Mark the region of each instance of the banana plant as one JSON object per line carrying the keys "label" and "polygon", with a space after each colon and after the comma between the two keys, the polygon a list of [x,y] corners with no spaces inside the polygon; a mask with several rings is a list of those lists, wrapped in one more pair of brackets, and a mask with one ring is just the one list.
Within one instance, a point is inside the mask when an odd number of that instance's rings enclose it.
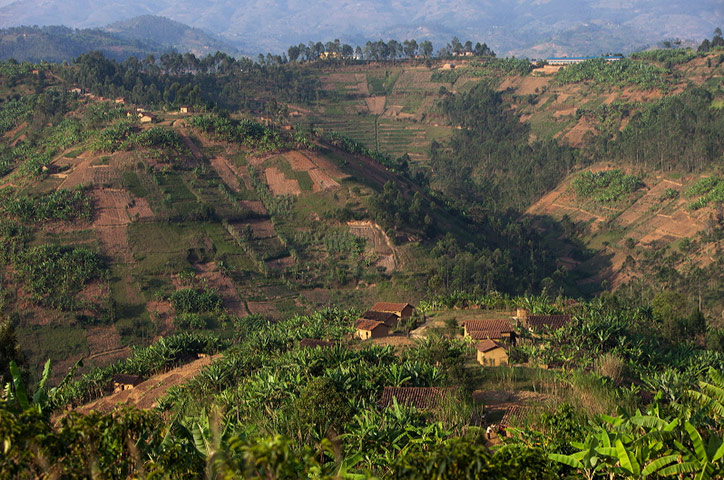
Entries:
{"label": "banana plant", "polygon": [[58,386],[48,389],[46,385],[51,375],[51,360],[46,360],[41,378],[33,394],[31,395],[22,377],[22,374],[15,361],[11,361],[9,367],[12,379],[12,381],[6,384],[3,391],[3,399],[11,404],[15,404],[21,410],[26,410],[32,408],[36,408],[42,413],[49,414],[54,406],[54,400],[57,393],[70,379],[82,364],[82,360],[80,360],[72,367]]}
{"label": "banana plant", "polygon": [[579,471],[587,480],[593,480],[596,476],[609,470],[613,466],[611,463],[611,457],[601,453],[600,449],[604,446],[596,435],[590,434],[586,438],[584,442],[571,442],[572,447],[579,449],[575,453],[568,455],[552,453],[548,456],[552,460],[564,464]]}
{"label": "banana plant", "polygon": [[661,469],[658,473],[662,476],[674,475],[695,474],[695,480],[707,480],[721,477],[724,472],[724,466],[720,461],[724,456],[724,442],[722,438],[714,435],[710,436],[706,443],[701,435],[689,421],[684,421],[684,428],[691,443],[691,449],[677,440],[674,443],[679,452],[680,462]]}

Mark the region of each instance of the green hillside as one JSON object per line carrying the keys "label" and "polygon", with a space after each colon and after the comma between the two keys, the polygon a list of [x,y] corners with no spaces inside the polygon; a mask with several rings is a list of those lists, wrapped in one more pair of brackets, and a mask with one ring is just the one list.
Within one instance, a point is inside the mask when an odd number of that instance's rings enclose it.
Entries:
{"label": "green hillside", "polygon": [[117,62],[93,52],[66,64],[0,63],[0,376],[7,385],[0,397],[0,478],[492,478],[719,478],[724,475],[722,427],[724,328],[721,319],[723,108],[724,51],[717,47],[700,52],[677,50],[645,52],[613,62],[593,60],[561,68],[493,57],[435,60],[283,62],[174,54]]}

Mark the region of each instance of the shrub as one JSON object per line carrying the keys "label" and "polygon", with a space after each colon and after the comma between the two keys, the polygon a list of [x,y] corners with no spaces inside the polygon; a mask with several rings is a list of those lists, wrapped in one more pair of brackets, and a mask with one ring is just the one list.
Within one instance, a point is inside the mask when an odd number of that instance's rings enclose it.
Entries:
{"label": "shrub", "polygon": [[216,291],[207,288],[203,289],[186,288],[178,290],[171,295],[170,300],[174,309],[178,313],[195,313],[219,311],[223,305],[220,297]]}
{"label": "shrub", "polygon": [[583,198],[591,198],[595,201],[601,203],[610,203],[618,201],[627,195],[635,191],[644,186],[640,177],[633,175],[626,175],[621,169],[615,169],[597,172],[586,171],[581,173],[573,180],[572,185],[574,191],[577,196]]}

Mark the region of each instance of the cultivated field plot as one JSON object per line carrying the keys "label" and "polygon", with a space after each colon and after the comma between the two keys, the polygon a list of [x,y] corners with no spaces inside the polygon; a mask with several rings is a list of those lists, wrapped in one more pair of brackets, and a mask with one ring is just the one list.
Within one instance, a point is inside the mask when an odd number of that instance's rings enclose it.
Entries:
{"label": "cultivated field plot", "polygon": [[[335,189],[339,187],[339,183],[330,176],[324,169],[319,167],[312,158],[301,152],[297,151],[285,153],[284,157],[289,164],[292,170],[299,172],[306,172],[313,183],[312,190],[318,192]],[[336,172],[336,167],[332,169]]]}
{"label": "cultivated field plot", "polygon": [[273,194],[278,195],[298,195],[302,193],[298,181],[294,179],[287,179],[283,172],[275,167],[270,167],[265,169],[265,177],[268,185]]}
{"label": "cultivated field plot", "polygon": [[244,316],[249,314],[248,310],[240,298],[231,280],[220,272],[215,262],[211,262],[204,264],[195,264],[198,278],[202,279],[211,288],[217,291],[222,300],[223,306],[228,313],[237,316]]}
{"label": "cultivated field plot", "polygon": [[378,256],[376,265],[383,267],[389,272],[396,270],[399,266],[399,262],[396,249],[393,246],[386,234],[378,224],[368,221],[350,221],[348,224],[351,234],[366,240],[366,248]]}

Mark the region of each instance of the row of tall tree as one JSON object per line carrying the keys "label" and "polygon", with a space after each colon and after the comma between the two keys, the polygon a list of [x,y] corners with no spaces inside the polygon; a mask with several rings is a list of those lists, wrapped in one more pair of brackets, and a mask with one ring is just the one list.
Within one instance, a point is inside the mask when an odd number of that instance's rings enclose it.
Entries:
{"label": "row of tall tree", "polygon": [[[322,58],[347,59],[384,61],[408,58],[432,58],[434,53],[434,46],[429,40],[417,41],[415,39],[400,41],[393,39],[386,42],[383,40],[369,41],[363,46],[358,45],[354,47],[342,42],[338,39],[324,43],[311,41],[307,44],[302,43],[290,46],[287,51],[287,58],[289,62],[312,61]],[[455,55],[495,56],[494,52],[484,43],[478,42],[474,44],[469,40],[463,43],[455,36],[452,41],[438,51],[438,56],[443,57]],[[266,58],[276,59],[276,57],[268,54]],[[278,60],[284,62],[284,57]]]}

